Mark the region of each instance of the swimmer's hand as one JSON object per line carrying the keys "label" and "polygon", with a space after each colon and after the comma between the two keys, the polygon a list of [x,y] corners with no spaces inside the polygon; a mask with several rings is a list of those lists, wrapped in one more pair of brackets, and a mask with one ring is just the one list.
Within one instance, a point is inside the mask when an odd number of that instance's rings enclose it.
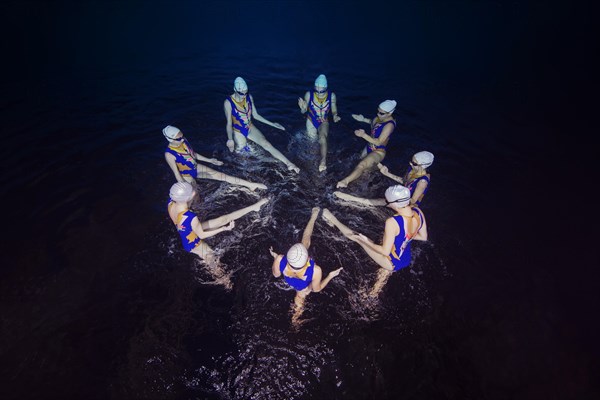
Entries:
{"label": "swimmer's hand", "polygon": [[271,255],[274,259],[277,258],[278,254],[273,251],[273,247],[271,246],[269,249],[269,251]]}
{"label": "swimmer's hand", "polygon": [[234,148],[234,141],[230,139],[226,142],[226,146],[227,146],[230,152],[233,152]]}
{"label": "swimmer's hand", "polygon": [[378,163],[377,166],[382,174],[386,175],[390,172],[389,171],[388,167],[380,163]]}
{"label": "swimmer's hand", "polygon": [[298,100],[298,105],[300,109],[303,114],[306,113],[307,109],[307,104],[305,100],[299,97]]}
{"label": "swimmer's hand", "polygon": [[329,275],[332,278],[338,276],[340,273],[342,269],[343,271],[343,267],[341,267],[335,270],[330,272]]}
{"label": "swimmer's hand", "polygon": [[356,120],[360,122],[365,122],[365,119],[363,115],[361,114],[352,114],[352,117]]}
{"label": "swimmer's hand", "polygon": [[340,121],[341,119],[342,118],[337,115],[334,115],[333,117],[333,121],[336,123]]}
{"label": "swimmer's hand", "polygon": [[219,159],[213,158],[212,157],[209,161],[214,165],[221,166],[219,165],[223,165],[223,162],[218,160]]}
{"label": "swimmer's hand", "polygon": [[364,138],[366,134],[366,132],[362,129],[358,129],[354,131],[354,134],[358,137]]}
{"label": "swimmer's hand", "polygon": [[285,131],[285,129],[281,124],[277,123],[273,123],[272,126],[278,129]]}
{"label": "swimmer's hand", "polygon": [[361,242],[366,243],[372,243],[371,240],[362,234],[353,234],[352,236],[351,234],[351,239]]}
{"label": "swimmer's hand", "polygon": [[235,223],[236,222],[232,221],[230,223],[224,226],[223,225],[223,230],[225,231],[229,231],[233,229],[235,227]]}

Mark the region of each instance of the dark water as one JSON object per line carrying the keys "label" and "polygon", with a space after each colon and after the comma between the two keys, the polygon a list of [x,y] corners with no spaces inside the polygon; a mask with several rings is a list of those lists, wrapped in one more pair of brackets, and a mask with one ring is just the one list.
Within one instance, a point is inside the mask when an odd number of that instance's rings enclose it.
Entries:
{"label": "dark water", "polygon": [[[597,214],[578,189],[594,180],[590,145],[578,139],[592,133],[589,96],[593,86],[593,38],[591,6],[515,2],[412,2],[399,5],[339,2],[252,2],[242,3],[22,2],[3,5],[2,175],[5,214],[0,279],[0,398],[223,399],[581,399],[598,397],[598,254],[595,248]],[[392,276],[377,303],[364,299],[378,269],[359,248],[318,219],[310,251],[326,273],[341,264],[346,268],[323,292],[309,296],[301,330],[291,329],[289,309],[294,294],[271,276],[269,246],[282,253],[299,239],[313,206],[327,207],[349,226],[380,240],[386,211],[349,207],[333,199],[334,186],[355,166],[362,143],[351,132],[359,126],[350,114],[373,115],[380,100],[396,98],[398,129],[392,137],[386,162],[392,172],[402,173],[412,153],[425,149],[435,153],[431,187],[422,207],[428,218],[430,242],[416,244],[413,267]],[[159,131],[168,123],[181,128],[198,152],[225,161],[220,170],[269,185],[268,191],[258,194],[202,180],[201,217],[210,218],[268,197],[268,206],[239,220],[235,230],[208,239],[232,274],[233,290],[214,285],[197,257],[183,252],[164,207],[173,178],[162,157],[166,143]],[[259,150],[246,159],[227,152],[222,105],[237,75],[245,77],[262,116],[286,126],[285,133],[257,123],[269,140],[303,170],[297,177]],[[324,176],[317,173],[318,147],[303,136],[304,122],[295,102],[323,72],[337,96],[342,121],[330,129],[329,168]],[[377,198],[391,182],[373,174],[355,182],[347,192]]]}

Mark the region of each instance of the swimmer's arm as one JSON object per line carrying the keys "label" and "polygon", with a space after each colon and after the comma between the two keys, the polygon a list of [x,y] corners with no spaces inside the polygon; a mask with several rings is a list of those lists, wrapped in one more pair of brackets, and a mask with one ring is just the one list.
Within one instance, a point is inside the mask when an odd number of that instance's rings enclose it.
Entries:
{"label": "swimmer's arm", "polygon": [[213,236],[224,231],[232,230],[235,225],[233,221],[229,222],[228,224],[212,230],[204,230],[198,218],[196,216],[192,221],[191,225],[194,232],[201,239],[205,239]]}
{"label": "swimmer's arm", "polygon": [[230,102],[227,100],[225,100],[224,105],[224,109],[226,120],[226,131],[228,139],[229,140],[233,140],[233,136],[232,119],[231,117],[232,111]]}
{"label": "swimmer's arm", "polygon": [[333,191],[334,196],[347,201],[354,202],[367,206],[385,206],[387,202],[383,199],[368,199],[355,196],[339,191]]}
{"label": "swimmer's arm", "polygon": [[373,144],[377,146],[381,145],[387,142],[388,139],[394,128],[392,124],[387,124],[383,129],[381,134],[378,138],[374,138],[369,135],[362,129],[356,130],[355,135],[362,138],[368,142]]}
{"label": "swimmer's arm", "polygon": [[377,164],[379,165],[377,165],[380,171],[383,175],[388,177],[402,184],[403,184],[403,178],[394,174],[390,173],[388,167],[380,163]]}
{"label": "swimmer's arm", "polygon": [[226,143],[226,145],[231,153],[234,149],[232,121],[231,115],[232,111],[230,102],[226,99],[224,102],[224,110],[226,118],[226,131],[228,139]]}
{"label": "swimmer's arm", "polygon": [[311,287],[314,292],[319,292],[324,289],[331,280],[338,275],[343,268],[339,268],[333,271],[331,271],[325,279],[321,280],[322,276],[322,272],[321,268],[317,265],[315,265],[313,273],[313,279],[312,277]]}
{"label": "swimmer's arm", "polygon": [[372,249],[374,251],[382,255],[387,256],[390,254],[393,244],[395,237],[399,232],[399,228],[397,223],[395,222],[394,218],[388,218],[386,222],[383,240],[382,245],[378,245],[371,240],[365,236],[361,234],[356,235],[355,238]]}
{"label": "swimmer's arm", "polygon": [[272,266],[272,273],[275,278],[276,276],[276,278],[281,276],[281,272],[279,268],[279,265],[283,257],[282,255],[275,254],[274,260]]}
{"label": "swimmer's arm", "polygon": [[252,108],[253,108],[252,112],[253,118],[259,121],[276,128],[278,129],[285,130],[283,126],[278,123],[274,123],[261,116],[258,112],[255,102],[251,95],[250,96],[252,103]]}
{"label": "swimmer's arm", "polygon": [[427,187],[428,184],[426,180],[423,179],[418,182],[413,195],[411,198],[410,202],[411,204],[415,204],[419,199]]}
{"label": "swimmer's arm", "polygon": [[310,95],[308,91],[305,94],[304,99],[300,98],[298,100],[298,104],[300,108],[302,114],[304,114],[307,112],[309,99],[310,99]]}
{"label": "swimmer's arm", "polygon": [[[421,211],[421,217],[423,218],[423,222],[421,227],[419,231],[417,232],[413,238],[415,240],[423,241],[427,241],[428,240],[428,236],[427,225],[425,217],[423,213]],[[414,207],[412,208],[416,208],[418,207]]]}
{"label": "swimmer's arm", "polygon": [[333,93],[332,92],[331,101],[331,109],[334,122],[337,122],[341,120],[341,117],[338,116],[337,103],[336,95]]}
{"label": "swimmer's arm", "polygon": [[372,120],[364,117],[362,114],[352,114],[352,117],[356,120],[360,122],[364,122],[370,124],[372,123]]}
{"label": "swimmer's arm", "polygon": [[210,163],[214,165],[221,165],[224,163],[215,158],[211,158],[205,157],[199,154],[195,153],[195,159],[199,161],[202,161]]}
{"label": "swimmer's arm", "polygon": [[178,183],[179,182],[184,182],[184,180],[180,173],[178,169],[175,161],[175,157],[173,155],[169,153],[165,153],[165,159],[167,163],[171,169]]}

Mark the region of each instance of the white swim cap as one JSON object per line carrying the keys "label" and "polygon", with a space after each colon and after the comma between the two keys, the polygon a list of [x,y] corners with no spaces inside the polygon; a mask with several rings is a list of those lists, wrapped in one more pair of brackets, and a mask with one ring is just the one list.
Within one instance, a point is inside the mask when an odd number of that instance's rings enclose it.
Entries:
{"label": "white swim cap", "polygon": [[177,202],[186,202],[190,200],[194,194],[194,190],[191,184],[187,182],[179,182],[172,185],[171,189],[169,194],[171,199]]}
{"label": "white swim cap", "polygon": [[327,88],[328,86],[327,79],[325,75],[322,74],[318,76],[315,81],[314,86],[317,87]]}
{"label": "white swim cap", "polygon": [[177,136],[180,131],[179,129],[173,126],[169,125],[167,125],[162,131],[166,139],[170,142],[172,142],[176,136]]}
{"label": "white swim cap", "polygon": [[385,100],[385,101],[379,104],[379,109],[380,109],[388,113],[390,113],[394,111],[396,107],[397,104],[396,101],[392,100]]}
{"label": "white swim cap", "polygon": [[385,197],[388,204],[392,203],[396,203],[397,207],[403,207],[409,204],[411,198],[411,194],[409,189],[401,185],[396,185],[388,188],[385,193]]}
{"label": "white swim cap", "polygon": [[434,155],[431,153],[427,151],[423,151],[416,153],[413,155],[413,159],[421,166],[424,168],[427,168],[432,165],[432,164],[434,160]]}
{"label": "white swim cap", "polygon": [[303,244],[297,243],[292,246],[288,251],[286,256],[289,264],[295,269],[300,269],[305,266],[308,260],[308,254],[307,250]]}
{"label": "white swim cap", "polygon": [[244,79],[240,77],[237,77],[234,81],[234,90],[236,91],[243,92],[247,92],[248,90],[247,84],[246,83]]}

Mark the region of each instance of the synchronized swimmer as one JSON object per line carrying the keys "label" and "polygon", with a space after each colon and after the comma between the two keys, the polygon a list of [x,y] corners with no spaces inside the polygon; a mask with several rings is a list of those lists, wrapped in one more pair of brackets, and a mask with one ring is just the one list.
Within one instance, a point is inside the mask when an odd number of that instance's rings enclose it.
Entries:
{"label": "synchronized swimmer", "polygon": [[338,116],[337,105],[337,99],[335,93],[329,91],[326,76],[322,74],[316,78],[314,85],[314,90],[306,92],[304,98],[298,98],[298,105],[302,114],[307,114],[306,121],[306,131],[308,136],[312,138],[316,138],[318,132],[318,138],[320,146],[320,152],[321,158],[318,169],[321,172],[327,169],[326,160],[328,146],[327,141],[329,130],[329,115],[331,112],[334,123],[339,122],[342,118]]}
{"label": "synchronized swimmer", "polygon": [[[397,103],[393,100],[385,100],[379,104],[376,117],[369,119],[360,114],[352,114],[353,120],[370,124],[370,134],[362,129],[355,130],[354,134],[368,143],[361,153],[361,160],[349,175],[337,183],[336,188],[345,188],[365,173],[378,169],[382,174],[399,183],[386,189],[385,198],[368,199],[335,190],[334,195],[342,199],[368,206],[387,206],[396,214],[386,220],[382,243],[378,244],[343,224],[327,209],[323,210],[322,217],[328,224],[338,229],[345,237],[358,244],[380,268],[370,296],[377,297],[391,273],[411,265],[411,240],[426,241],[428,237],[426,219],[419,206],[429,186],[431,176],[427,170],[433,163],[434,155],[427,151],[416,152],[409,163],[411,167],[403,177],[392,174],[382,163],[386,155],[389,140],[397,125],[393,116]],[[214,251],[203,240],[235,227],[234,221],[253,211],[258,211],[268,200],[263,198],[254,204],[214,219],[203,221],[189,208],[196,197],[196,179],[211,179],[246,187],[253,191],[267,188],[265,184],[252,182],[216,171],[198,162],[209,163],[218,166],[223,165],[222,161],[197,154],[178,128],[168,125],[162,131],[169,144],[165,152],[165,158],[177,182],[170,187],[168,213],[179,234],[185,251],[198,255],[205,262],[214,279],[231,288],[229,277],[220,266]],[[287,284],[296,290],[292,322],[296,325],[303,311],[305,299],[309,293],[322,291],[333,278],[340,274],[342,267],[332,270],[324,279],[322,270],[308,253],[316,220],[321,210],[315,206],[304,230],[301,242],[293,245],[285,255],[277,254],[270,246],[269,251],[273,258],[272,273],[274,277],[283,277]],[[256,143],[285,165],[289,170],[299,174],[300,169],[273,146],[253,123],[254,119],[281,130],[286,130],[281,124],[272,122],[261,116],[243,78],[237,77],[234,81],[234,92],[224,102],[227,139],[226,145],[230,152],[249,151],[247,140]],[[338,114],[336,94],[328,89],[327,78],[322,74],[315,79],[313,90],[307,91],[303,98],[298,98],[298,105],[302,114],[306,114],[306,134],[314,140],[318,137],[320,148],[319,172],[326,171],[327,143],[330,115],[334,122],[342,120]]]}

